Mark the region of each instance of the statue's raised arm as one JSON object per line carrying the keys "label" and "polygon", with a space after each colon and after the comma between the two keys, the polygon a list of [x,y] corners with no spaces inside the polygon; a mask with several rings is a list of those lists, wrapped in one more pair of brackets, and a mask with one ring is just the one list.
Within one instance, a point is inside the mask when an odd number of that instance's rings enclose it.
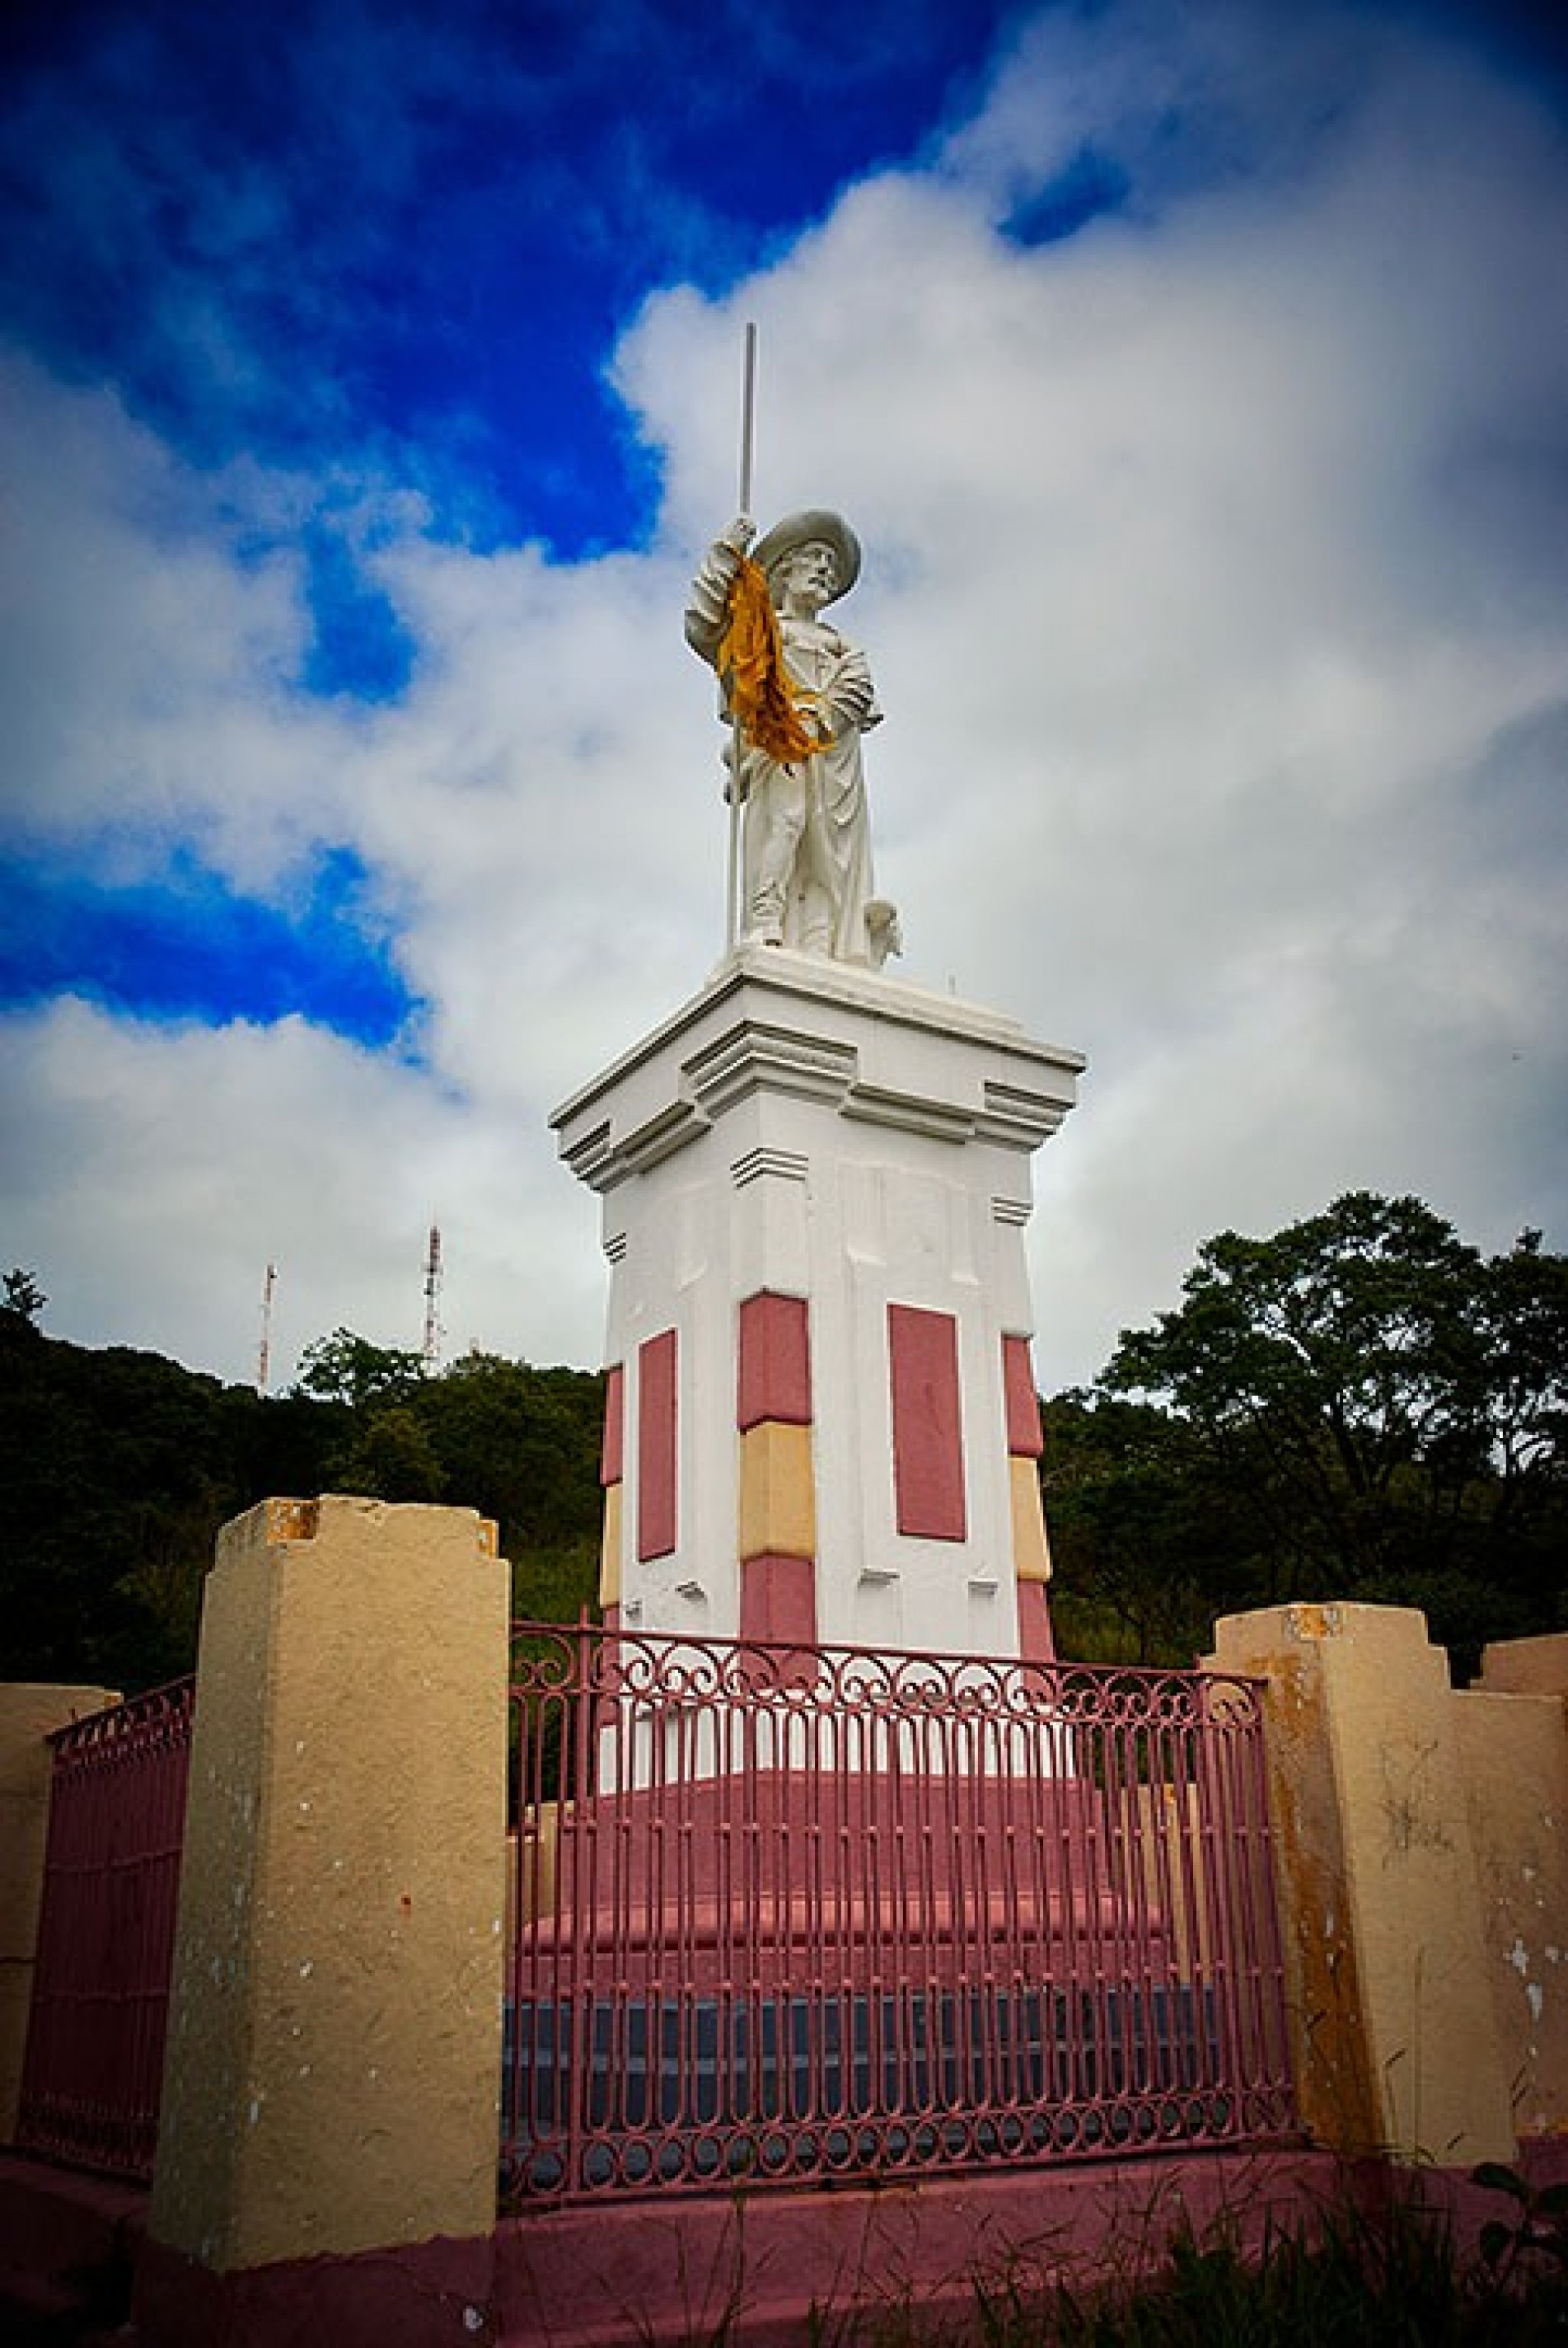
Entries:
{"label": "statue's raised arm", "polygon": [[782,520],[752,549],[753,527],[742,516],[712,546],[693,582],[685,618],[687,641],[719,675],[723,714],[733,728],[729,785],[743,808],[743,929],[745,942],[786,947],[876,967],[899,946],[895,910],[874,895],[870,834],[861,752],[862,736],[881,721],[866,660],[821,613],[855,584],[862,561],[856,535],[835,512],[810,510]]}

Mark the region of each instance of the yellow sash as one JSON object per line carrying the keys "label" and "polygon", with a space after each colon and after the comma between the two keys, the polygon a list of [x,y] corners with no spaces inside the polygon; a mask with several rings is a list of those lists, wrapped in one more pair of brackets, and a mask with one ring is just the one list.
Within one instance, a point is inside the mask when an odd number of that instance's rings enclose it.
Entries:
{"label": "yellow sash", "polygon": [[764,572],[749,558],[742,557],[727,599],[725,627],[718,648],[717,665],[733,712],[747,742],[779,764],[792,765],[825,747],[832,737],[815,736],[806,726],[785,669],[780,628]]}

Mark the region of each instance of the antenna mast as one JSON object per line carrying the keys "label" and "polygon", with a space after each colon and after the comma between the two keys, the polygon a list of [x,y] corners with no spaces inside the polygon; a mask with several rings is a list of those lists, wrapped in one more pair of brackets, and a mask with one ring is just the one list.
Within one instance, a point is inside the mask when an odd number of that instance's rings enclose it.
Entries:
{"label": "antenna mast", "polygon": [[275,1264],[269,1261],[266,1268],[262,1294],[261,1333],[258,1357],[256,1384],[258,1395],[264,1397],[268,1391],[270,1373],[272,1319],[277,1275]]}
{"label": "antenna mast", "polygon": [[422,1354],[426,1372],[434,1370],[438,1364],[442,1334],[439,1317],[439,1302],[442,1274],[441,1238],[437,1225],[433,1221],[429,1231],[425,1270],[425,1313]]}

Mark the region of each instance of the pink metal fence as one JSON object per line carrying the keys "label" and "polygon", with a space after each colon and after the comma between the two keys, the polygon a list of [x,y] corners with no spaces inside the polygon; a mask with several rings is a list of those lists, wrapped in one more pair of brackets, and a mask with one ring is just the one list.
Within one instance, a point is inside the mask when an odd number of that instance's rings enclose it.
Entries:
{"label": "pink metal fence", "polygon": [[150,2177],[156,2138],[189,1764],[195,1681],[189,1679],[89,1716],[56,1733],[45,1877],[30,2024],[22,2079],[17,2142],[76,2164],[134,2178]]}
{"label": "pink metal fence", "polygon": [[756,1645],[520,1625],[512,1687],[518,1779],[504,2106],[503,2183],[511,2199],[805,2181],[1235,2143],[1277,2136],[1294,2126],[1256,1683],[1233,1677]]}

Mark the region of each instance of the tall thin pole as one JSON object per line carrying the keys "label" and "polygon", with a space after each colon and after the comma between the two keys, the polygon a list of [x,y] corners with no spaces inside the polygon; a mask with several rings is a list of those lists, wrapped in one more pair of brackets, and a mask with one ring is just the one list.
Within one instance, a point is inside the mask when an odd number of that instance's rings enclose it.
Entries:
{"label": "tall thin pole", "polygon": [[[741,791],[743,743],[738,717],[733,726],[726,883],[726,953],[734,953],[740,928],[740,879]],[[744,346],[738,513],[744,517],[751,513],[757,336],[755,323],[747,322],[744,332]]]}
{"label": "tall thin pole", "polygon": [[739,511],[743,515],[749,515],[751,506],[757,339],[755,323],[748,322],[745,327]]}

